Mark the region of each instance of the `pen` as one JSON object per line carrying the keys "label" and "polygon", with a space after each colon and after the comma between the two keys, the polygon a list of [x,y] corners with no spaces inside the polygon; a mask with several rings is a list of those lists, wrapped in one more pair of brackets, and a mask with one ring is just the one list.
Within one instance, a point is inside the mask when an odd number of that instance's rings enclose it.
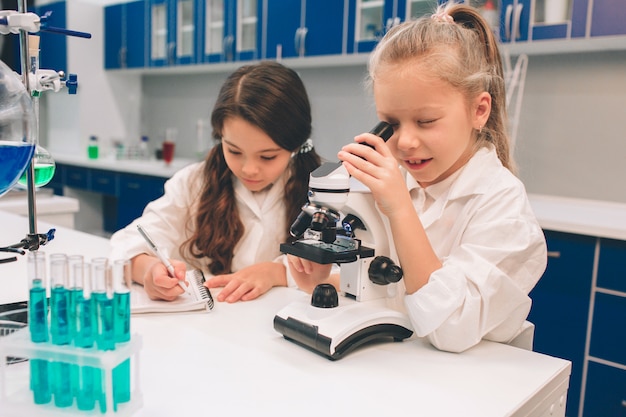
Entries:
{"label": "pen", "polygon": [[[160,260],[166,267],[169,273],[173,277],[175,277],[175,271],[173,266],[170,262],[168,258],[162,254],[162,253],[153,241],[142,227],[138,223],[137,228],[139,232],[147,242],[153,252]],[[181,288],[188,294],[188,290],[184,284],[184,281],[179,280],[178,283]]]}

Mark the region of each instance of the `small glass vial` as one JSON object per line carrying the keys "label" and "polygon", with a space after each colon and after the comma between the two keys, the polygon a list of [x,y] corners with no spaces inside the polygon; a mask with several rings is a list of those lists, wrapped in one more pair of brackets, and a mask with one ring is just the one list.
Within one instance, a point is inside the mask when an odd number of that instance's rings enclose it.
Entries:
{"label": "small glass vial", "polygon": [[91,159],[98,159],[99,155],[98,141],[97,136],[93,135],[89,137],[88,152],[88,158]]}

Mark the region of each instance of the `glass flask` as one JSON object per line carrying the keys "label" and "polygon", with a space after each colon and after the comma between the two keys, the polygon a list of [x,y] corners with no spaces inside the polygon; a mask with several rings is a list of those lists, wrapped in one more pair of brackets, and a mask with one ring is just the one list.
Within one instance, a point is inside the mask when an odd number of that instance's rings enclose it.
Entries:
{"label": "glass flask", "polygon": [[19,179],[33,157],[36,145],[36,127],[37,122],[31,99],[18,74],[8,67],[4,62],[0,61],[0,197],[12,188]]}

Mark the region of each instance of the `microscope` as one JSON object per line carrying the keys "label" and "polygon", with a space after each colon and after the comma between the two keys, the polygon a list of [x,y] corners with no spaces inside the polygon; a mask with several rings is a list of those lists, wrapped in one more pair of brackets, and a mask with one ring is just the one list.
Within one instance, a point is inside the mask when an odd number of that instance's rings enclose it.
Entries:
{"label": "microscope", "polygon": [[[387,306],[387,301],[395,292],[397,284],[402,277],[402,270],[392,259],[393,244],[385,220],[377,210],[375,201],[369,189],[349,175],[341,162],[325,163],[311,173],[309,181],[309,202],[303,206],[300,214],[291,227],[290,232],[297,240],[291,243],[283,243],[280,247],[281,252],[322,264],[339,264],[341,298],[331,284],[320,284],[314,289],[310,303],[293,302],[278,312],[274,319],[274,328],[288,340],[321,354],[331,360],[339,359],[360,346],[373,341],[401,341],[411,336],[413,332],[409,318],[403,313]],[[381,122],[369,132],[388,140],[393,133],[393,128],[385,122]]]}

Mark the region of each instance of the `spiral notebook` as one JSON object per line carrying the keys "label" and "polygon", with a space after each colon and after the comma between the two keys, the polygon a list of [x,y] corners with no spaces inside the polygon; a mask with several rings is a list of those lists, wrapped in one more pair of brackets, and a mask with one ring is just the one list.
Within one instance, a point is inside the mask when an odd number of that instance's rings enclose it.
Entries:
{"label": "spiral notebook", "polygon": [[214,301],[208,288],[204,287],[205,278],[202,270],[195,270],[187,271],[186,276],[186,281],[188,281],[190,290],[188,294],[183,294],[173,301],[151,300],[141,285],[134,284],[131,293],[131,314],[148,313],[157,313],[203,311],[209,311],[213,309],[214,305]]}

